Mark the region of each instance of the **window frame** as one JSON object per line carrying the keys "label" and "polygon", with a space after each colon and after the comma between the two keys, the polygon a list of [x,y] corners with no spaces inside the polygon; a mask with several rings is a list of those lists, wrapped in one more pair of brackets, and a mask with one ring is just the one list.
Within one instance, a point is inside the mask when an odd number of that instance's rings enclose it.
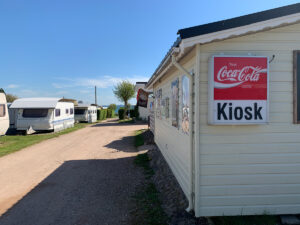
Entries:
{"label": "window frame", "polygon": [[[300,98],[298,98],[298,95],[300,95],[300,83],[299,84],[299,85],[296,83],[300,82],[300,66],[299,64],[299,69],[298,66],[298,60],[300,64],[300,50],[294,50],[293,53],[293,123],[296,124],[300,124],[300,115],[298,116],[300,105]],[[299,74],[299,79],[298,76],[298,72]],[[299,59],[298,57],[299,55]]]}
{"label": "window frame", "polygon": [[[61,115],[61,110],[59,109],[55,109],[55,117],[60,117]],[[58,111],[59,113],[60,114],[57,113]],[[57,114],[58,114],[58,115],[57,116]]]}
{"label": "window frame", "polygon": [[6,117],[6,104],[0,104],[0,107],[3,107],[3,115],[1,116],[0,114],[0,118]]}
{"label": "window frame", "polygon": [[[22,113],[22,117],[25,118],[30,118],[28,119],[32,118],[34,119],[43,118],[47,118],[49,113],[49,109],[39,108],[27,108],[23,109]],[[28,113],[30,112],[30,109],[32,111],[35,111],[41,110],[41,112],[44,112],[42,114],[37,116],[38,115],[34,115],[34,117],[31,111],[31,113],[32,114]],[[28,111],[27,113],[28,110],[29,112]]]}

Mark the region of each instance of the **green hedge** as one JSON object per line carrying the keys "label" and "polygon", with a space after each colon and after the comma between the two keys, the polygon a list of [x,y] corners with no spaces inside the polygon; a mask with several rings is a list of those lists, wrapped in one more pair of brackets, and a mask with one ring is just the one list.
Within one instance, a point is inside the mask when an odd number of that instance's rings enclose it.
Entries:
{"label": "green hedge", "polygon": [[104,120],[108,118],[114,118],[115,116],[115,112],[113,110],[109,109],[105,109],[99,110],[98,108],[97,113],[97,120]]}
{"label": "green hedge", "polygon": [[139,115],[138,106],[135,106],[134,109],[130,109],[130,118],[136,117],[134,118],[139,118]]}
{"label": "green hedge", "polygon": [[120,120],[123,120],[125,117],[125,111],[123,107],[121,107],[118,111],[118,115]]}
{"label": "green hedge", "polygon": [[115,113],[114,110],[110,109],[107,109],[107,118],[114,118],[115,117]]}
{"label": "green hedge", "polygon": [[107,117],[107,109],[103,109],[101,110],[97,110],[97,120],[105,120]]}

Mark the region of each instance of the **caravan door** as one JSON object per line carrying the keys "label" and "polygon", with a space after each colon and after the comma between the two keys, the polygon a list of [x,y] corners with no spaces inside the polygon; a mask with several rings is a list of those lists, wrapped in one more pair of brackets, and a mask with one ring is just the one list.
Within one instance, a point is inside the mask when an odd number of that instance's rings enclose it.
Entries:
{"label": "caravan door", "polygon": [[5,135],[9,127],[9,115],[6,101],[6,97],[5,93],[0,93],[0,135]]}

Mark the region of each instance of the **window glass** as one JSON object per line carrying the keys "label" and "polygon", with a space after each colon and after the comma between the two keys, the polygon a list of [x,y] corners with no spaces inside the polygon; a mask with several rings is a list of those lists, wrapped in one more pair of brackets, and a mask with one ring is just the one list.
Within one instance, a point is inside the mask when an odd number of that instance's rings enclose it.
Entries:
{"label": "window glass", "polygon": [[5,117],[6,113],[6,109],[5,104],[0,104],[0,117]]}
{"label": "window glass", "polygon": [[73,108],[70,108],[70,113],[72,116],[74,112]]}
{"label": "window glass", "polygon": [[55,117],[60,117],[61,113],[60,109],[55,109]]}
{"label": "window glass", "polygon": [[85,114],[86,110],[84,109],[75,109],[75,114],[77,115],[81,115]]}
{"label": "window glass", "polygon": [[48,113],[48,109],[24,109],[23,112],[22,116],[25,118],[36,118],[47,117]]}
{"label": "window glass", "polygon": [[66,114],[69,114],[69,109],[66,109]]}

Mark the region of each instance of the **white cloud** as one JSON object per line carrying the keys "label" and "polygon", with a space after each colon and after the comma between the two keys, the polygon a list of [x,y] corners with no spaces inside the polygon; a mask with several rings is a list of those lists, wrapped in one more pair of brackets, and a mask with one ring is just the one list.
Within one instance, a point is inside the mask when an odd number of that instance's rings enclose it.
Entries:
{"label": "white cloud", "polygon": [[[141,76],[123,77],[103,76],[104,77],[94,78],[85,78],[87,77],[81,78],[76,78],[72,79],[66,78],[60,78],[58,79],[64,81],[60,83],[52,83],[52,86],[59,89],[59,88],[80,87],[88,87],[90,88],[96,86],[99,88],[106,88],[115,86],[118,83],[124,80],[128,80],[130,82],[135,84],[136,82],[141,81],[148,81],[148,79],[150,78]],[[85,92],[80,92],[83,93]]]}
{"label": "white cloud", "polygon": [[20,86],[16,84],[11,84],[6,87],[10,89],[18,88]]}

